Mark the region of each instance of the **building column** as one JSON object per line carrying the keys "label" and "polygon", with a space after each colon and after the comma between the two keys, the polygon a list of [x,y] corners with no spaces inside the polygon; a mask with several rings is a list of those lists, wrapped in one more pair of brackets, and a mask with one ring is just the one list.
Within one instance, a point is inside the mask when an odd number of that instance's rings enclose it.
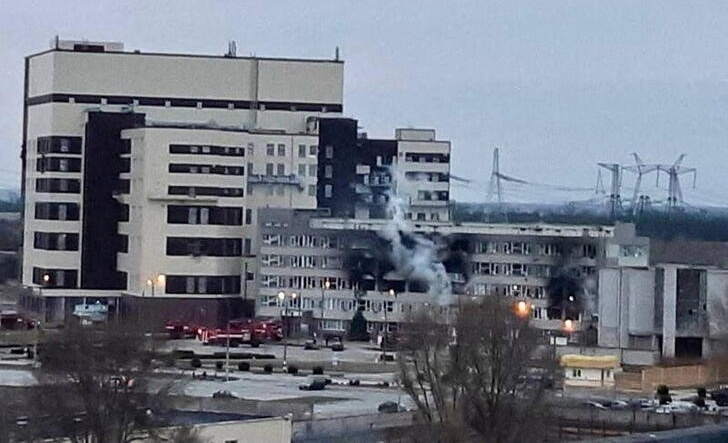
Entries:
{"label": "building column", "polygon": [[664,266],[663,297],[663,323],[662,330],[663,334],[662,347],[662,358],[671,358],[675,357],[676,316],[677,280],[677,267],[673,266]]}

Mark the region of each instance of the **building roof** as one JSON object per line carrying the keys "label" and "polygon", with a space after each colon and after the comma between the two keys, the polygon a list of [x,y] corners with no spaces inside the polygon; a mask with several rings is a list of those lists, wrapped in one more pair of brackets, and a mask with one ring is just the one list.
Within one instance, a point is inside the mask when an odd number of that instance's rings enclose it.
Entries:
{"label": "building roof", "polygon": [[175,410],[168,413],[169,426],[192,426],[196,425],[216,423],[236,421],[244,421],[260,419],[271,418],[270,416],[234,413],[229,413],[205,411],[195,411]]}
{"label": "building roof", "polygon": [[619,360],[617,356],[591,356],[572,354],[569,354],[561,356],[560,361],[561,366],[569,368],[594,369],[612,369],[620,366]]}
{"label": "building roof", "polygon": [[[527,235],[542,237],[600,238],[611,238],[614,234],[614,227],[609,226],[537,224],[498,224],[476,223],[440,222],[434,221],[408,221],[415,232],[438,233],[447,235],[454,234],[504,235],[521,236]],[[310,227],[317,229],[348,230],[365,230],[376,231],[384,229],[392,221],[384,219],[354,219],[332,218],[311,219]]]}

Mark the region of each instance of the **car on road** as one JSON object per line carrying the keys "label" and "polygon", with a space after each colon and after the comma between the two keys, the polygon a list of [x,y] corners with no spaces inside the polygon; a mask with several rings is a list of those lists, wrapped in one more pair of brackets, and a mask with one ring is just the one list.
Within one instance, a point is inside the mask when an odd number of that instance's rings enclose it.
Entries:
{"label": "car on road", "polygon": [[212,397],[214,398],[223,399],[237,399],[240,397],[239,396],[232,392],[227,390],[223,390],[213,393]]}
{"label": "car on road", "polygon": [[309,340],[305,342],[304,346],[304,350],[316,350],[320,349],[318,344],[314,341],[313,340]]}

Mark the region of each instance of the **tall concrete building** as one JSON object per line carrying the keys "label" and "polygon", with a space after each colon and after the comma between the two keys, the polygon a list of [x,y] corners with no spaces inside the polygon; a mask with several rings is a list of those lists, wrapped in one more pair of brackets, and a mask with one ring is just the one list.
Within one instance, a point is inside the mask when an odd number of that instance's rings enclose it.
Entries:
{"label": "tall concrete building", "polygon": [[25,58],[25,99],[22,156],[22,190],[25,197],[22,282],[36,291],[27,305],[45,312],[44,321],[60,320],[72,313],[75,305],[119,307],[120,297],[164,306],[169,315],[192,316],[199,319],[216,319],[228,308],[239,314],[243,309],[254,262],[248,258],[256,248],[257,208],[268,206],[315,208],[319,118],[341,115],[343,104],[343,63],[339,60],[311,60],[224,56],[125,52],[121,43],[56,41],[51,49]]}
{"label": "tall concrete building", "polygon": [[352,119],[321,119],[319,136],[321,149],[318,155],[319,174],[318,207],[330,209],[331,216],[336,217],[361,219],[376,218],[388,218],[387,207],[390,196],[394,195],[403,200],[402,205],[407,208],[405,218],[422,221],[449,221],[450,163],[451,142],[437,139],[435,129],[396,129],[394,139],[372,139],[357,131],[357,121]]}

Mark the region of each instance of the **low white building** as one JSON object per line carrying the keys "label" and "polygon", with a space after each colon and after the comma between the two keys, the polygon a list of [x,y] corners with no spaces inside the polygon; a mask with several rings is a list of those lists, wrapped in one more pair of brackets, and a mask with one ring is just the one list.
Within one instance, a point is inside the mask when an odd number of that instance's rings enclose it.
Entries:
{"label": "low white building", "polygon": [[564,371],[564,386],[587,387],[610,387],[614,386],[615,372],[621,371],[619,358],[615,356],[591,356],[571,354],[567,354],[560,357],[560,364]]}

